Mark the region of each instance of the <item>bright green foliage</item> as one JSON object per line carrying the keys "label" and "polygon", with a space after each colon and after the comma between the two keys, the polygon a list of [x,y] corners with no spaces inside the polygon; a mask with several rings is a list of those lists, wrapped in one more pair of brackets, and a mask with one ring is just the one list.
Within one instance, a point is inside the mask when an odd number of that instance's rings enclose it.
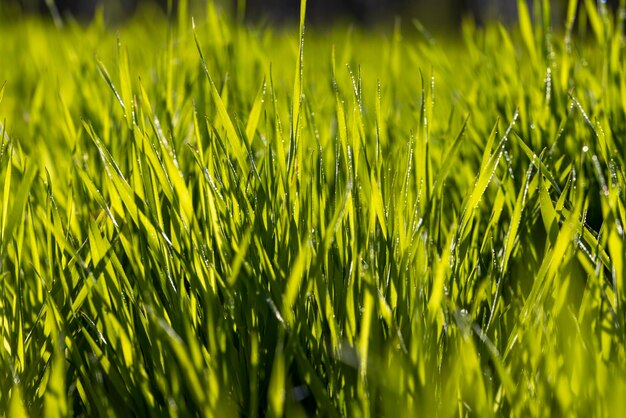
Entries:
{"label": "bright green foliage", "polygon": [[424,39],[403,27],[388,34],[341,28],[324,33],[301,27],[279,31],[241,26],[211,4],[192,22],[184,10],[175,23],[152,15],[123,26],[118,36],[98,20],[86,28],[66,22],[62,29],[34,20],[0,23],[0,179],[0,412],[52,416],[375,416],[619,416],[626,398],[626,299],[624,278],[626,207],[626,59],[623,22],[592,1],[584,1],[575,26],[578,2],[571,0],[564,28],[550,29],[550,1],[537,1],[531,10],[520,0],[520,26],[511,31],[495,24],[479,29],[467,22],[459,40]]}

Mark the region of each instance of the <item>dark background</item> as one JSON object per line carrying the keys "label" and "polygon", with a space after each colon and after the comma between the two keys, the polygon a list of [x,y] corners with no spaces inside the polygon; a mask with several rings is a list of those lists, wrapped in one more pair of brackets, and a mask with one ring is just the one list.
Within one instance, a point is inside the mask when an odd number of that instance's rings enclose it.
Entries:
{"label": "dark background", "polygon": [[[309,21],[319,25],[344,20],[355,21],[366,25],[383,23],[397,16],[417,17],[427,28],[446,27],[455,27],[465,15],[473,16],[479,23],[486,20],[495,19],[505,22],[515,21],[517,14],[517,0],[328,0],[309,0],[307,6],[307,17]],[[167,12],[168,8],[175,9],[177,0],[0,0],[0,7],[6,15],[40,14],[49,16],[53,7],[61,17],[71,16],[80,21],[88,21],[93,17],[98,6],[102,7],[106,16],[111,22],[121,21],[136,13],[137,9],[146,5],[158,7]],[[292,22],[298,15],[300,0],[219,0],[223,6],[236,12],[238,7],[245,3],[245,18],[250,21],[259,21],[274,24]],[[555,19],[562,20],[567,0],[551,0]],[[190,7],[201,7],[203,0],[189,0]],[[609,0],[608,3],[615,7],[620,0]],[[531,6],[533,0],[527,0]]]}

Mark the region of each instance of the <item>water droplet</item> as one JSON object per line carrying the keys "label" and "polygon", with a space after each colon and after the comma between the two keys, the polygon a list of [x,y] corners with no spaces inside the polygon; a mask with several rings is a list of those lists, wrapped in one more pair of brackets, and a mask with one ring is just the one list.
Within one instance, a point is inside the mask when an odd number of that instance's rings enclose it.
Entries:
{"label": "water droplet", "polygon": [[586,144],[584,147],[583,145],[582,151],[586,153],[587,152],[589,151],[589,148]]}

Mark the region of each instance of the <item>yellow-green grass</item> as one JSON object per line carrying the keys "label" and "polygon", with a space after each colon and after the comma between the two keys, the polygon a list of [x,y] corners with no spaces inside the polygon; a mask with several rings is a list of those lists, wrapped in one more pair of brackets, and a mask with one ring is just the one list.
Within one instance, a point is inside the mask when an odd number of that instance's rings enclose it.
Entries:
{"label": "yellow-green grass", "polygon": [[551,28],[549,1],[536,1],[532,18],[521,0],[519,26],[511,31],[494,23],[478,29],[468,21],[456,41],[426,36],[407,20],[388,31],[340,27],[326,31],[304,28],[304,3],[299,30],[246,27],[211,4],[193,20],[184,10],[175,21],[149,15],[112,30],[98,19],[86,28],[67,21],[63,28],[34,19],[0,22],[0,139],[0,411],[10,416],[281,416],[286,415],[357,416],[617,416],[626,400],[624,260],[626,125],[626,67],[623,20],[592,1],[571,0],[565,24]]}

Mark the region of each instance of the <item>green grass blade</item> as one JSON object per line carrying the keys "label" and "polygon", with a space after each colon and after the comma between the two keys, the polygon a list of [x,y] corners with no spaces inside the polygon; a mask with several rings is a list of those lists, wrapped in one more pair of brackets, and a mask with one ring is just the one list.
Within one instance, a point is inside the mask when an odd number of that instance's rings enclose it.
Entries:
{"label": "green grass blade", "polygon": [[248,119],[246,126],[246,137],[248,138],[248,142],[251,143],[255,135],[261,115],[263,107],[265,94],[266,94],[266,83],[264,79],[255,99],[255,100],[249,114]]}
{"label": "green grass blade", "polygon": [[526,47],[529,53],[531,60],[536,61],[538,57],[537,58],[537,53],[535,41],[535,36],[533,31],[533,27],[530,15],[527,4],[526,0],[518,0],[517,4],[518,6],[518,10],[520,30]]}
{"label": "green grass blade", "polygon": [[241,170],[246,174],[249,170],[249,166],[246,148],[238,134],[221,97],[211,77],[194,27],[194,39],[201,61],[204,72],[209,82],[210,88],[210,93],[219,115],[219,119],[225,128],[227,135],[228,143],[232,148],[234,156],[238,163]]}

